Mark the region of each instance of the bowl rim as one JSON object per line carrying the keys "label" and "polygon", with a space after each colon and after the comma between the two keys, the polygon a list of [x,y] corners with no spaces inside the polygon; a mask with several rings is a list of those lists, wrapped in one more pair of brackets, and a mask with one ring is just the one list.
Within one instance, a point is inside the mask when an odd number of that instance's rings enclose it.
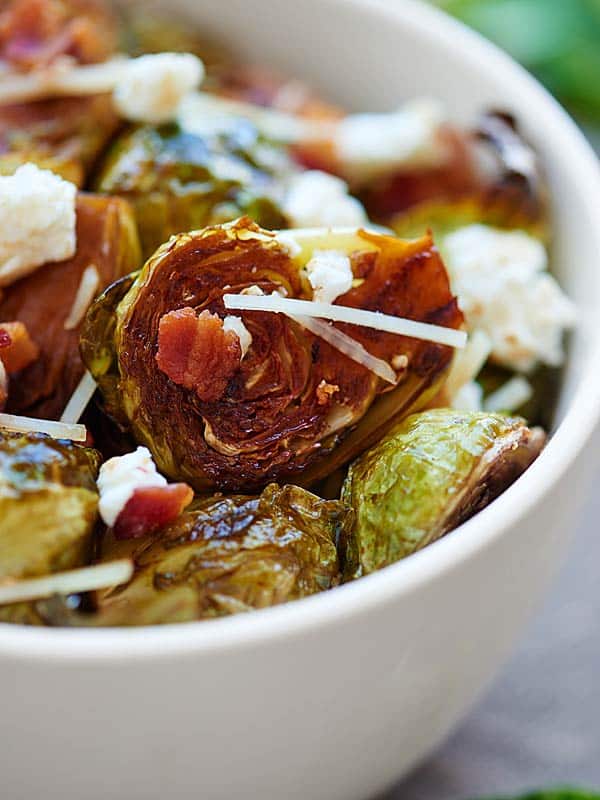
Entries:
{"label": "bowl rim", "polygon": [[[372,613],[373,608],[400,597],[459,566],[512,528],[551,492],[578,456],[600,421],[600,341],[598,337],[563,419],[543,452],[526,473],[490,506],[445,537],[409,557],[378,572],[323,593],[252,613],[204,621],[132,628],[80,629],[37,628],[5,623],[0,625],[0,658],[65,663],[129,662],[147,658],[170,659],[211,654],[285,640],[300,634],[349,620],[353,616]],[[331,5],[351,6],[357,14],[369,13],[445,48],[450,37],[461,58],[476,69],[494,70],[513,85],[530,106],[532,119],[535,115],[569,156],[569,166],[589,208],[600,208],[600,169],[597,157],[573,120],[536,80],[503,51],[442,11],[415,0],[326,0]]]}

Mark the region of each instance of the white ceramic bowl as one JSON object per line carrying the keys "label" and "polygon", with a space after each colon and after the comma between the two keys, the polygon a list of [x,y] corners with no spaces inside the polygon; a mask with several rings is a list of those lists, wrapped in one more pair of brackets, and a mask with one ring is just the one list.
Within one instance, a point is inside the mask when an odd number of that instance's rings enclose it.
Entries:
{"label": "white ceramic bowl", "polygon": [[259,800],[360,800],[384,788],[427,754],[465,712],[505,658],[567,546],[577,506],[594,461],[590,435],[597,422],[600,405],[600,219],[600,182],[596,160],[577,129],[553,100],[516,65],[490,45],[437,12],[408,0],[382,3],[365,0],[188,0],[169,1],[172,14],[185,10],[207,31],[233,44],[241,57],[278,66],[317,85],[338,101],[357,109],[392,109],[405,97],[428,94],[444,98],[455,117],[466,121],[487,106],[513,110],[545,160],[553,192],[557,274],[581,309],[580,327],[572,340],[555,436],[534,466],[493,505],[438,543],[382,572],[331,592],[282,607],[219,621],[149,629],[92,631],[0,628],[0,794],[8,800],[113,800],[206,798]]}

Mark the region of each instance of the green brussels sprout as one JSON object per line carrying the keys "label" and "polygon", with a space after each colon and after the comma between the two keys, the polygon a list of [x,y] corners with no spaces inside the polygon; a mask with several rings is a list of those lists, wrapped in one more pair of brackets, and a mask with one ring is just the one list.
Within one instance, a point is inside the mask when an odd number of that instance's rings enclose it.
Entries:
{"label": "green brussels sprout", "polygon": [[99,464],[99,454],[95,451],[64,440],[55,440],[43,434],[22,434],[0,433],[0,577],[20,578],[37,576],[73,567],[83,563],[89,549],[92,530],[96,517],[98,498],[95,483],[95,479]]}
{"label": "green brussels sprout", "polygon": [[134,206],[144,253],[147,257],[171,235],[234,219],[245,214],[267,228],[285,228],[285,218],[271,198],[272,175],[274,162],[287,166],[287,157],[283,151],[263,140],[250,123],[239,120],[233,130],[201,136],[183,131],[175,123],[157,127],[144,126],[131,129],[117,138],[100,170],[96,185],[99,192],[126,197]]}
{"label": "green brussels sprout", "polygon": [[[180,235],[159,249],[137,277],[115,284],[91,306],[82,330],[81,352],[104,397],[105,410],[141,444],[148,446],[161,472],[200,491],[256,492],[272,481],[311,486],[373,444],[402,417],[426,406],[438,389],[452,358],[451,347],[355,326],[345,326],[356,345],[390,365],[391,380],[386,380],[285,315],[252,311],[241,315],[253,340],[246,354],[230,361],[222,339],[222,321],[228,314],[222,298],[234,287],[236,292],[258,286],[266,295],[281,289],[288,297],[306,299],[313,295],[300,256],[294,258],[276,236],[243,218],[235,223]],[[444,266],[429,237],[409,242],[361,231],[344,239],[358,277],[355,284],[342,298],[342,303],[459,329],[464,319],[449,288]],[[162,368],[162,343],[170,330],[170,363],[189,363],[188,337],[180,335],[182,313],[194,327],[193,381],[186,384]],[[318,236],[317,248],[343,246],[327,232]],[[306,259],[314,252],[303,239]]]}
{"label": "green brussels sprout", "polygon": [[516,195],[510,190],[493,190],[474,193],[454,199],[436,199],[418,204],[395,216],[389,224],[397,235],[408,238],[422,235],[425,230],[430,229],[436,241],[442,243],[445,236],[462,227],[474,224],[484,224],[492,227],[510,230],[520,229],[542,240],[548,240],[547,221],[541,217],[532,217],[520,204]]}
{"label": "green brussels sprout", "polygon": [[37,604],[38,611],[48,624],[93,626],[144,625],[207,619],[275,605],[329,589],[340,581],[336,541],[350,521],[350,511],[340,501],[325,501],[296,486],[278,487],[272,483],[259,497],[239,496],[200,498],[174,522],[145,542],[117,541],[107,536],[102,546],[102,558],[107,560],[128,555],[134,559],[136,571],[130,583],[104,594],[96,593],[96,609],[90,613],[72,609],[74,604],[56,599]]}
{"label": "green brussels sprout", "polygon": [[509,486],[536,458],[544,444],[545,434],[539,429],[528,430],[523,420],[496,414],[437,409],[409,416],[389,435],[357,459],[350,467],[342,492],[342,500],[355,510],[355,524],[352,533],[342,544],[345,580],[372,572],[407,556],[439,538],[484,507]]}

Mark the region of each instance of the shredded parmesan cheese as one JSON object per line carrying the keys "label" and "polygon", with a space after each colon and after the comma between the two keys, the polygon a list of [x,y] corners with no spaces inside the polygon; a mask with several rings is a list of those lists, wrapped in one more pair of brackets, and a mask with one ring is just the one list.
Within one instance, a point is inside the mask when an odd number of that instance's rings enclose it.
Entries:
{"label": "shredded parmesan cheese", "polygon": [[502,411],[509,412],[513,412],[528,402],[534,392],[531,385],[523,376],[515,376],[507,381],[499,388],[488,396],[483,403],[484,410],[492,412]]}
{"label": "shredded parmesan cheese", "polygon": [[466,346],[462,351],[455,353],[454,359],[444,387],[444,395],[451,401],[461,388],[476,378],[492,352],[492,344],[490,338],[482,330],[475,330],[468,338]]}
{"label": "shredded parmesan cheese", "polygon": [[301,316],[291,316],[290,318],[315,335],[326,341],[349,358],[365,367],[384,380],[395,386],[397,380],[396,374],[387,362],[371,354],[358,342],[343,332],[321,319]]}
{"label": "shredded parmesan cheese", "polygon": [[85,409],[89,403],[97,387],[96,382],[88,370],[83,376],[68,402],[61,416],[60,423],[73,424],[78,422]]}
{"label": "shredded parmesan cheese", "polygon": [[71,309],[64,323],[64,329],[68,331],[72,330],[78,327],[86,313],[91,303],[95,297],[100,283],[100,276],[96,266],[91,263],[84,271]]}
{"label": "shredded parmesan cheese", "polygon": [[226,294],[223,299],[226,309],[280,313],[290,316],[302,316],[322,318],[371,328],[390,333],[419,339],[457,348],[463,348],[466,342],[466,333],[463,331],[356,308],[304,300],[283,298],[276,294],[268,296],[257,296]]}
{"label": "shredded parmesan cheese", "polygon": [[56,594],[65,595],[110,588],[123,584],[130,580],[134,571],[134,563],[129,559],[121,559],[115,561],[47,575],[37,578],[22,580],[7,580],[0,582],[0,604],[3,605],[46,598]]}
{"label": "shredded parmesan cheese", "polygon": [[25,73],[11,72],[2,76],[0,83],[0,105],[25,102],[59,96],[80,96],[110,92],[127,71],[130,60],[119,56],[103,63],[79,66],[64,62],[53,64],[44,68]]}
{"label": "shredded parmesan cheese", "polygon": [[36,432],[45,433],[56,439],[66,439],[77,442],[84,442],[87,437],[87,432],[84,425],[76,424],[67,424],[60,422],[31,418],[4,413],[0,413],[0,429],[8,430],[12,432],[27,433]]}
{"label": "shredded parmesan cheese", "polygon": [[309,140],[331,139],[336,127],[335,123],[325,123],[306,119],[279,111],[248,103],[227,99],[203,92],[189,93],[183,100],[178,110],[177,121],[183,130],[202,136],[230,132],[235,129],[238,119],[249,120],[270,139],[286,143],[291,143]]}

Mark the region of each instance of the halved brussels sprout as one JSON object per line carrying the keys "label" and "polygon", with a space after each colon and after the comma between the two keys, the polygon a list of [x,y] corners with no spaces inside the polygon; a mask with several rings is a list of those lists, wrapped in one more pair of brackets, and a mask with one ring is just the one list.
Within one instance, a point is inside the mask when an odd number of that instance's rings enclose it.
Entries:
{"label": "halved brussels sprout", "polygon": [[266,228],[285,228],[285,218],[271,198],[273,164],[288,162],[284,151],[262,139],[250,123],[239,119],[232,130],[211,133],[201,136],[183,131],[173,123],[157,128],[146,126],[131,129],[116,140],[103,164],[96,182],[98,191],[127,198],[135,209],[144,255],[148,256],[171,235],[234,219],[245,213]]}
{"label": "halved brussels sprout", "polygon": [[[336,325],[376,358],[386,361],[395,384],[388,383],[286,315],[262,312],[237,312],[252,340],[245,356],[224,332],[223,318],[230,316],[224,306],[224,293],[280,291],[292,298],[310,298],[313,292],[300,262],[291,257],[281,239],[246,220],[175,237],[150,259],[123,298],[127,283],[116,285],[92,306],[82,333],[82,357],[105,394],[107,409],[121,424],[126,420],[137,441],[149,447],[160,470],[174,479],[186,481],[197,490],[255,491],[273,480],[295,482],[307,486],[329,474],[379,439],[394,421],[423,406],[432,398],[452,358],[450,347],[352,325]],[[336,302],[458,329],[463,318],[449,289],[446,271],[429,237],[410,242],[359,231],[349,237],[348,253],[356,284]],[[165,319],[175,329],[168,358],[159,345]],[[323,231],[317,247],[340,246],[331,233]],[[189,362],[193,368],[177,379],[165,360],[177,369]]]}
{"label": "halved brussels sprout", "polygon": [[342,545],[345,580],[372,572],[407,556],[439,538],[483,508],[508,487],[535,459],[544,445],[545,435],[541,429],[530,430],[521,419],[495,414],[456,411],[449,409],[435,409],[408,417],[389,435],[355,461],[350,467],[342,492],[342,500],[353,507],[356,516],[354,530]]}
{"label": "halved brussels sprout", "polygon": [[82,564],[89,553],[91,532],[96,518],[98,498],[95,483],[99,462],[99,453],[64,440],[55,440],[43,434],[20,434],[0,433],[0,577],[22,578],[41,575]]}
{"label": "halved brussels sprout", "polygon": [[32,162],[43,168],[51,169],[81,187],[101,153],[120,125],[120,121],[109,96],[99,95],[90,97],[60,98],[0,107],[0,169],[6,174],[23,163]]}
{"label": "halved brussels sprout", "polygon": [[46,265],[5,289],[0,298],[0,322],[15,320],[24,323],[31,337],[41,349],[40,357],[15,377],[10,388],[7,411],[41,418],[58,419],[83,374],[84,368],[79,355],[79,324],[65,326],[71,311],[85,270],[91,265],[97,269],[100,289],[140,265],[141,258],[133,214],[127,203],[123,199],[80,194],[77,200],[77,251],[71,259]]}
{"label": "halved brussels sprout", "polygon": [[56,600],[37,604],[38,611],[48,624],[93,626],[144,625],[207,619],[275,605],[329,589],[340,581],[336,542],[349,520],[349,511],[340,501],[325,501],[298,487],[269,485],[259,497],[232,496],[199,498],[179,519],[146,542],[105,541],[102,550],[103,560],[130,554],[136,565],[136,572],[130,583],[104,594],[97,592],[95,610],[89,613],[72,610],[74,604]]}
{"label": "halved brussels sprout", "polygon": [[519,229],[524,230],[534,237],[544,240],[548,240],[548,231],[547,220],[541,216],[531,214],[527,206],[523,206],[521,193],[508,187],[504,189],[495,188],[448,200],[438,199],[421,203],[394,217],[389,224],[398,236],[409,238],[421,235],[427,230],[431,230],[436,241],[441,242],[445,236],[462,227],[474,224],[482,224],[497,228],[510,230]]}

